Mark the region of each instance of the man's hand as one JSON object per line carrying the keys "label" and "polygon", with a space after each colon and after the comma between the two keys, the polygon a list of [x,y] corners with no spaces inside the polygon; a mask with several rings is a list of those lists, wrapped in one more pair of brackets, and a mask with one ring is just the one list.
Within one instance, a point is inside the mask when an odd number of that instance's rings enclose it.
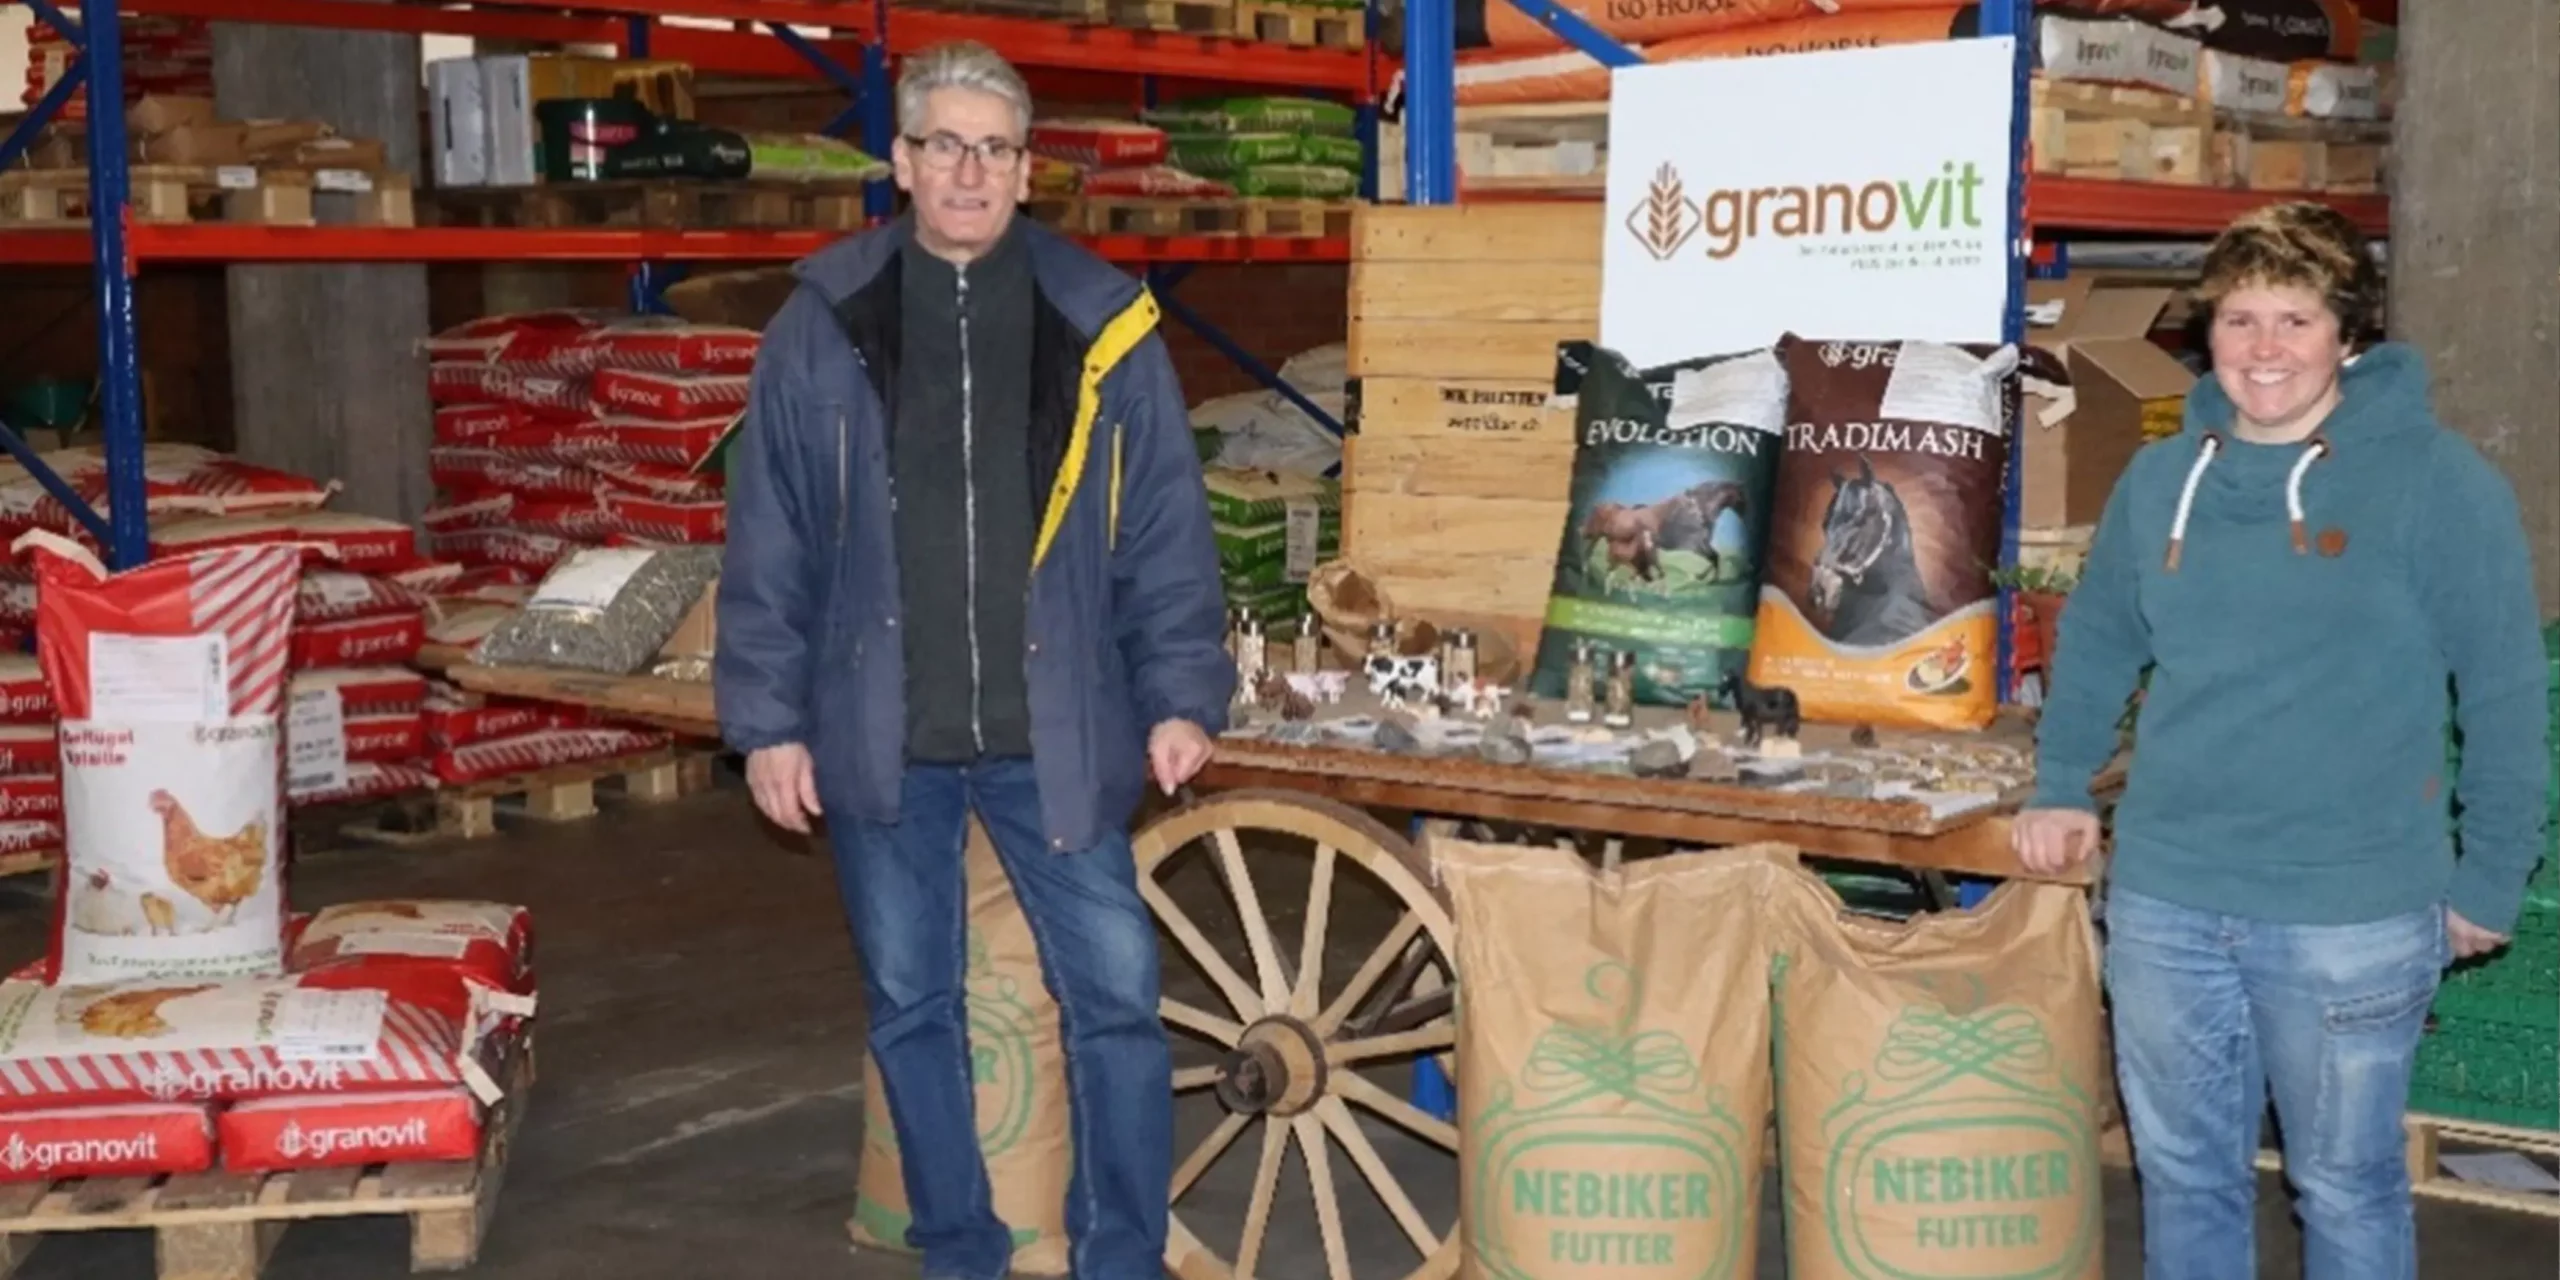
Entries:
{"label": "man's hand", "polygon": [[2505,945],[2509,940],[2506,936],[2490,932],[2472,923],[2448,906],[2446,912],[2447,932],[2453,955],[2457,960],[2485,954]]}
{"label": "man's hand", "polygon": [[793,742],[758,749],[749,754],[745,771],[755,802],[763,814],[777,825],[795,833],[806,834],[811,831],[810,819],[822,812],[816,791],[813,759],[805,746]]}
{"label": "man's hand", "polygon": [[1168,719],[1155,725],[1149,734],[1148,753],[1152,776],[1167,796],[1191,780],[1209,761],[1214,750],[1212,741],[1200,726],[1185,719]]}
{"label": "man's hand", "polygon": [[2020,812],[2012,821],[2012,847],[2023,867],[2040,875],[2055,875],[2087,858],[2100,844],[2100,826],[2095,814],[2075,809],[2033,809]]}

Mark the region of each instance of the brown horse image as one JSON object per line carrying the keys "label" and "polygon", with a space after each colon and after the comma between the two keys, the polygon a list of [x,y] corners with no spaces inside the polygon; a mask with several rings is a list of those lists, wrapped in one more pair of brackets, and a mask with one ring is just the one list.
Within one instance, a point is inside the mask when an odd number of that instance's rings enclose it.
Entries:
{"label": "brown horse image", "polygon": [[1697,581],[1712,584],[1721,575],[1722,559],[1711,543],[1717,520],[1728,510],[1747,516],[1747,497],[1742,485],[1727,481],[1706,481],[1660,501],[1640,505],[1606,502],[1594,506],[1579,530],[1586,549],[1594,539],[1607,543],[1611,571],[1624,566],[1649,585],[1664,582],[1661,553],[1667,550],[1686,551],[1702,557],[1707,568]]}

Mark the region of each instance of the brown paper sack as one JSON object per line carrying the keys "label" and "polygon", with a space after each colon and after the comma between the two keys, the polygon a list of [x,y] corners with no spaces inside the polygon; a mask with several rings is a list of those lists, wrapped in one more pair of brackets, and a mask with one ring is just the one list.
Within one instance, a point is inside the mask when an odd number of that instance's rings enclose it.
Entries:
{"label": "brown paper sack", "polygon": [[1974,911],[1932,913],[1902,923],[1849,913],[1827,884],[1803,869],[1784,869],[1772,895],[1774,1023],[1790,1275],[1800,1280],[2098,1279],[2104,1270],[2103,1211],[2098,1154],[2103,1076],[2097,949],[2085,894],[2073,888],[2022,882],[2005,883]]}
{"label": "brown paper sack", "polygon": [[[986,1158],[995,1211],[1011,1230],[1016,1245],[1011,1267],[1021,1274],[1056,1276],[1068,1273],[1063,1206],[1071,1173],[1069,1114],[1056,1006],[1044,983],[1033,936],[988,838],[974,817],[969,822],[965,859],[969,900],[967,995],[968,1033],[980,1146]],[[875,1063],[866,1052],[863,1071],[864,1135],[851,1237],[859,1245],[905,1252],[910,1219],[895,1131]]]}
{"label": "brown paper sack", "polygon": [[1767,968],[1758,922],[1773,864],[1761,847],[1646,859],[1605,876],[1568,851],[1434,839],[1430,845],[1451,894],[1458,955],[1461,1276],[1473,1280],[1564,1280],[1602,1275],[1638,1280],[1717,1280],[1754,1275],[1765,1137],[1770,1107]]}

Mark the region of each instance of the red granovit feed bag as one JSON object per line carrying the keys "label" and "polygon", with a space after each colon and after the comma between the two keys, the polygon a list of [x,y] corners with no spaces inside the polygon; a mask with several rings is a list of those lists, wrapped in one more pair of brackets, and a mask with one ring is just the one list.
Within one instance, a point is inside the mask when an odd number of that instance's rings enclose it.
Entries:
{"label": "red granovit feed bag", "polygon": [[41,587],[38,657],[59,702],[65,857],[45,978],[66,983],[273,973],[281,962],[284,895],[281,883],[282,726],[293,603],[305,552],[287,544],[239,546],[155,562],[111,576],[83,548],[59,536],[31,532],[15,545],[31,554]]}
{"label": "red granovit feed bag", "polygon": [[749,376],[742,374],[686,374],[605,368],[594,376],[593,401],[600,410],[668,420],[687,420],[742,411],[747,401]]}
{"label": "red granovit feed bag", "polygon": [[211,1168],[215,1157],[215,1121],[204,1104],[140,1103],[136,1104],[51,1109],[0,1114],[0,1182],[48,1181],[73,1178],[139,1177],[200,1172]]}
{"label": "red granovit feed bag", "polygon": [[594,368],[594,352],[587,339],[604,327],[611,312],[558,308],[481,317],[445,329],[421,341],[420,349],[432,363],[450,361],[528,371],[582,374]]}
{"label": "red granovit feed bag", "polygon": [[1083,166],[1101,168],[1154,165],[1165,161],[1170,143],[1164,130],[1151,125],[1115,119],[1061,118],[1035,122],[1028,135],[1029,149],[1038,154]]}
{"label": "red granovit feed bag", "polygon": [[426,639],[425,612],[421,607],[402,613],[297,627],[292,631],[291,658],[295,669],[407,663],[417,656]]}
{"label": "red granovit feed bag", "polygon": [[37,724],[0,724],[0,775],[53,774],[57,772],[59,760],[59,741],[56,727],[50,723]]}
{"label": "red granovit feed bag", "polygon": [[669,501],[700,501],[720,498],[724,493],[724,482],[720,474],[695,472],[681,468],[648,464],[601,461],[591,465],[591,470],[604,478],[608,489],[645,495]]}
{"label": "red granovit feed bag", "polygon": [[501,435],[524,425],[525,415],[515,406],[495,403],[441,404],[434,413],[434,437],[438,443],[468,445]]}
{"label": "red granovit feed bag", "polygon": [[474,494],[427,509],[421,516],[421,523],[430,537],[477,528],[495,527],[506,524],[516,501],[514,495],[500,492]]}
{"label": "red granovit feed bag", "polygon": [[440,361],[430,365],[428,372],[429,395],[431,402],[439,406],[462,406],[477,410],[488,407],[496,398],[496,389],[504,372],[498,367],[459,361]]}
{"label": "red granovit feed bag", "polygon": [[63,843],[61,823],[54,818],[0,822],[0,855],[12,855],[60,849]]}
{"label": "red granovit feed bag", "polygon": [[691,323],[669,317],[645,316],[620,320],[588,336],[594,368],[722,373],[751,373],[760,343],[760,334],[747,328]]}
{"label": "red granovit feed bag", "polygon": [[291,678],[290,695],[301,698],[323,691],[334,691],[345,716],[385,715],[417,712],[423,707],[428,690],[428,679],[417,671],[396,667],[375,666],[297,671]]}
{"label": "red granovit feed bag", "polygon": [[725,501],[717,498],[705,501],[671,501],[637,494],[609,491],[599,494],[597,498],[609,516],[612,531],[632,536],[680,544],[716,544],[725,540]]}
{"label": "red granovit feed bag", "polygon": [[592,391],[589,378],[499,370],[486,375],[484,388],[489,397],[524,408],[534,418],[583,418],[590,413]]}
{"label": "red granovit feed bag", "polygon": [[15,774],[0,777],[0,821],[14,822],[41,821],[60,822],[62,803],[61,783],[58,776],[51,774]]}
{"label": "red granovit feed bag", "polygon": [[351,763],[398,763],[422,757],[427,751],[422,716],[418,713],[350,717],[345,720],[345,754]]}
{"label": "red granovit feed bag", "polygon": [[616,523],[611,511],[599,501],[596,494],[591,493],[572,499],[521,500],[515,505],[508,523],[513,528],[584,542],[601,538],[614,530]]}
{"label": "red granovit feed bag", "polygon": [[209,518],[174,522],[151,531],[154,559],[192,555],[224,547],[285,543],[304,544],[324,549],[322,567],[382,575],[414,568],[422,562],[413,530],[405,523],[345,512],[315,511],[264,516]]}
{"label": "red granovit feed bag", "polygon": [[521,906],[486,901],[434,899],[387,899],[344,903],[322,909],[297,929],[288,954],[288,968],[303,974],[334,967],[359,966],[379,976],[412,971],[459,974],[498,990],[524,995],[534,991],[530,913]]}
{"label": "red granovit feed bag", "polygon": [[[150,516],[244,514],[316,509],[325,503],[334,486],[286,472],[257,466],[191,445],[152,445],[147,446],[144,461],[146,514]],[[33,476],[11,466],[17,477],[0,484],[0,527],[73,533],[84,528]],[[103,453],[93,446],[42,454],[72,490],[88,502],[102,520],[111,516]]]}
{"label": "red granovit feed bag", "polygon": [[468,692],[440,681],[430,687],[424,713],[424,728],[429,744],[440,750],[526,734],[548,728],[576,727],[587,719],[585,709],[525,700],[506,699]]}
{"label": "red granovit feed bag", "polygon": [[390,579],[335,570],[307,568],[299,583],[296,602],[297,625],[339,622],[411,613],[424,609],[429,599],[424,593]]}
{"label": "red granovit feed bag", "polygon": [[627,417],[607,417],[596,420],[589,428],[604,444],[593,460],[651,464],[691,469],[707,458],[739,421],[736,413],[723,413],[699,418],[670,420]]}
{"label": "red granovit feed bag", "polygon": [[[16,979],[0,983],[0,1112],[140,1101],[206,1101],[317,1093],[376,1093],[486,1083],[490,1045],[469,1020],[377,988],[276,977],[222,979],[156,979],[93,985],[52,985]],[[333,1045],[351,1052],[319,1056],[310,1050]]]}
{"label": "red granovit feed bag", "polygon": [[433,538],[436,554],[475,567],[501,566],[538,574],[545,572],[582,547],[582,543],[536,532],[508,527],[468,530]]}
{"label": "red granovit feed bag", "polygon": [[609,728],[576,728],[544,731],[441,751],[432,760],[437,776],[450,786],[519,774],[555,765],[634,755],[666,746],[672,739],[665,733]]}
{"label": "red granovit feed bag", "polygon": [[43,725],[50,731],[56,716],[55,702],[47,685],[43,668],[34,655],[16,652],[0,653],[0,723]]}
{"label": "red granovit feed bag", "polygon": [[343,785],[320,787],[299,792],[293,798],[296,805],[309,806],[361,801],[435,788],[438,781],[432,772],[417,764],[402,762],[348,762]]}
{"label": "red granovit feed bag", "polygon": [[461,578],[468,569],[462,564],[426,560],[411,568],[380,575],[390,581],[426,593],[433,594]]}
{"label": "red granovit feed bag", "polygon": [[481,1105],[467,1090],[449,1089],[375,1094],[274,1097],[239,1103],[224,1110],[218,1120],[222,1168],[233,1173],[416,1161],[460,1161],[476,1156],[481,1138]]}
{"label": "red granovit feed bag", "polygon": [[534,460],[483,447],[439,447],[429,450],[431,481],[448,493],[476,498],[491,493],[504,493],[523,499],[559,498],[572,499],[587,497],[599,484],[599,476],[580,464]]}

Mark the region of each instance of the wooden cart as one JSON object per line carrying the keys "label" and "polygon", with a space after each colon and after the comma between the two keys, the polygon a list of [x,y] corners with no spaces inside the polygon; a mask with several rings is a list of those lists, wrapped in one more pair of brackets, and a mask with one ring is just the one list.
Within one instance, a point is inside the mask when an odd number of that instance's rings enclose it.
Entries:
{"label": "wooden cart", "polygon": [[[1922,875],[2023,876],[2008,848],[2008,815],[2024,795],[1943,819],[1919,802],[1778,794],[1764,787],[1487,763],[1229,738],[1183,802],[1149,816],[1132,836],[1141,892],[1186,964],[1167,963],[1162,1015],[1176,1035],[1178,1104],[1209,1094],[1179,1138],[1168,1268],[1183,1280],[1223,1280],[1255,1274],[1265,1242],[1313,1226],[1328,1258],[1327,1280],[1426,1280],[1456,1273],[1456,1202],[1424,1203],[1454,1185],[1458,1129],[1374,1078],[1378,1069],[1435,1057],[1446,1072],[1454,1045],[1451,915],[1422,841],[1395,828],[1406,823],[1484,823],[1533,833],[1702,847],[1778,840],[1812,855],[1894,867]],[[691,734],[715,731],[708,686],[462,665],[447,674],[469,690],[580,703]],[[1202,1184],[1230,1156],[1253,1165],[1240,1239],[1207,1228],[1184,1204],[1195,1192],[1225,1201],[1216,1216],[1231,1218],[1233,1196]],[[1351,1257],[1349,1241],[1385,1221],[1408,1240],[1407,1258]],[[1806,726],[1807,751],[1841,746],[1844,730]],[[1337,1147],[1369,1194],[1350,1195],[1331,1154]],[[2028,727],[2012,718],[1984,736],[2022,744]],[[1304,1185],[1282,1185],[1292,1146]],[[1406,1144],[1390,1151],[1364,1113]],[[2087,884],[2085,864],[2057,879]],[[1241,1141],[1260,1120],[1259,1142]]]}

